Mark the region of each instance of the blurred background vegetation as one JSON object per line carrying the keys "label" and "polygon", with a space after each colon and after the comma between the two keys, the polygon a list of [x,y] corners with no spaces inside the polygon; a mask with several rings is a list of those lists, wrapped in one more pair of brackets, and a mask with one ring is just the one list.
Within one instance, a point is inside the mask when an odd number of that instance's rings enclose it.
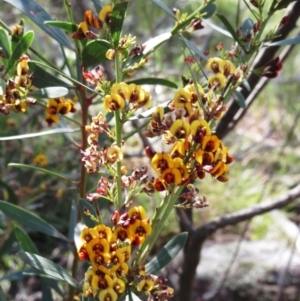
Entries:
{"label": "blurred background vegetation", "polygon": [[[299,73],[300,57],[298,47],[295,48],[284,63],[282,70],[277,78],[271,81],[258,97],[244,118],[226,138],[224,142],[236,159],[230,168],[230,180],[226,184],[218,182],[207,176],[203,181],[195,183],[201,193],[206,195],[211,206],[207,209],[193,212],[195,224],[201,226],[216,217],[245,208],[286,191],[300,182],[300,98]],[[0,141],[0,199],[5,200],[10,197],[18,205],[36,212],[63,233],[68,234],[69,216],[72,202],[77,196],[76,186],[44,174],[7,166],[10,162],[29,164],[33,164],[35,156],[43,153],[47,159],[46,168],[64,174],[73,179],[78,179],[79,173],[80,154],[66,135],[52,135],[35,138],[4,141]],[[3,238],[0,243],[0,278],[11,274],[12,276],[1,283],[3,290],[13,300],[40,300],[31,296],[37,291],[30,279],[19,281],[15,272],[22,268],[23,264],[14,254],[20,249],[13,237],[8,236],[11,225],[0,213],[0,233]],[[137,42],[141,44],[151,38],[168,31],[173,27],[173,21],[158,7],[150,1],[131,0],[123,33],[137,36]],[[190,77],[189,69],[184,62],[183,47],[174,37],[150,57],[149,66],[144,70],[137,73],[135,77],[150,75],[169,79],[181,86],[181,76]],[[26,30],[33,29],[36,36],[33,46],[38,52],[42,52],[52,62],[59,66],[63,64],[59,47],[26,17],[2,0],[0,19],[12,27],[24,17]],[[0,137],[43,131],[47,126],[44,120],[44,110],[37,105],[26,114],[0,115]],[[73,256],[68,251],[67,246],[53,238],[35,233],[30,233],[40,252],[68,267]],[[222,41],[225,49],[230,49],[232,40],[223,36],[204,24],[205,28],[189,36],[202,51],[209,51],[210,57],[218,53],[215,46]],[[247,227],[246,240],[263,240],[270,236],[270,230],[276,222],[276,217],[270,213],[253,219]],[[219,11],[234,23],[241,24],[246,17],[247,10],[241,0],[216,1]],[[37,0],[53,18],[59,20],[68,20],[61,1],[55,0],[47,1]],[[244,224],[219,230],[211,239],[217,241],[227,238],[236,240],[244,230]],[[159,103],[171,99],[174,90],[163,87],[147,87],[151,91],[153,100]],[[70,1],[75,14],[75,20],[78,24],[83,18],[84,11],[94,8],[90,1]],[[191,11],[197,7],[200,1],[183,1],[165,0],[164,2],[169,8],[176,7],[183,11]],[[139,136],[131,144],[137,147],[127,151],[128,165],[139,161],[141,165],[146,162],[139,152]],[[300,203],[298,199],[284,211],[284,216],[299,226]],[[286,233],[279,230],[280,224],[278,229],[272,232],[271,238],[284,242],[284,246],[295,244]],[[167,224],[163,238],[179,230],[175,213],[171,221]],[[89,178],[89,188],[93,189],[98,180],[97,175]],[[272,30],[280,20],[280,16],[275,14],[270,25]],[[91,113],[98,112],[99,106],[91,107]],[[76,133],[71,135],[74,140],[80,139]],[[64,121],[68,127],[73,127],[65,118]],[[221,26],[217,17],[212,21]],[[154,204],[150,204],[149,208],[154,208]],[[140,154],[137,159],[133,154]],[[237,17],[238,8],[240,12]]]}

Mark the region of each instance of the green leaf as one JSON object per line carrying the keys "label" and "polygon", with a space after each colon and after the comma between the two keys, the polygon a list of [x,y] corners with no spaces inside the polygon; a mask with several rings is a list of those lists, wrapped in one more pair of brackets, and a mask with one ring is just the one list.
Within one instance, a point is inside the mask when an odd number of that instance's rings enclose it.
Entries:
{"label": "green leaf", "polygon": [[14,232],[17,239],[20,245],[22,250],[28,252],[39,254],[39,253],[36,247],[27,233],[18,226],[15,226],[14,228]]}
{"label": "green leaf", "polygon": [[140,299],[137,295],[132,292],[130,288],[128,288],[127,293],[125,300],[126,301],[142,301],[142,299]]}
{"label": "green leaf", "polygon": [[243,23],[241,29],[244,34],[247,33],[251,32],[253,29],[254,23],[252,19],[251,18],[247,18]]}
{"label": "green leaf", "polygon": [[227,37],[233,38],[231,34],[226,30],[216,25],[210,21],[208,20],[202,19],[204,20],[202,20],[204,24],[219,32]]}
{"label": "green leaf", "polygon": [[167,14],[173,18],[175,21],[176,19],[176,17],[170,8],[165,5],[161,0],[152,0],[152,2],[153,2],[158,6]]}
{"label": "green leaf", "polygon": [[159,46],[170,39],[172,36],[173,35],[169,32],[167,32],[153,38],[144,43],[143,44],[144,48],[145,47],[143,51],[143,55],[146,56],[152,52]]}
{"label": "green leaf", "polygon": [[182,36],[180,38],[182,39],[188,49],[193,52],[197,55],[201,57],[204,61],[207,61],[208,59],[206,55],[200,50],[198,48],[196,45]]}
{"label": "green leaf", "polygon": [[59,28],[65,31],[72,33],[77,31],[78,26],[75,24],[70,22],[58,21],[45,21],[44,24],[58,28]]}
{"label": "green leaf", "polygon": [[170,33],[164,33],[149,40],[143,44],[144,49],[142,54],[131,56],[124,62],[124,64],[123,68],[125,69],[129,68],[144,57],[148,56],[151,52],[152,52],[159,46],[168,40],[172,37],[172,34]]}
{"label": "green leaf", "polygon": [[[44,285],[46,286],[53,289],[63,298],[64,294],[62,290],[61,289],[58,284],[60,284],[55,280],[57,279],[52,279],[48,277],[50,276],[44,277],[42,276],[45,274],[40,275],[42,278],[43,287]],[[43,299],[42,299],[43,301],[45,300]]]}
{"label": "green leaf", "polygon": [[36,90],[29,93],[28,92],[28,96],[36,98],[58,98],[66,95],[67,93],[68,95],[68,89],[64,87],[59,87],[49,87]]}
{"label": "green leaf", "polygon": [[96,11],[99,13],[101,11],[102,7],[101,2],[100,4],[100,0],[92,0],[93,3]]}
{"label": "green leaf", "polygon": [[76,184],[76,182],[64,175],[53,172],[47,169],[42,168],[34,166],[24,164],[14,163],[9,163],[8,166],[20,168],[22,168],[34,170],[38,172],[40,172],[50,176],[54,176],[62,179],[73,183]]}
{"label": "green leaf", "polygon": [[245,48],[244,45],[237,35],[236,32],[231,25],[228,20],[224,16],[220,14],[216,14],[221,21],[224,25],[228,31],[229,31],[233,38],[240,46],[244,51],[246,54],[247,52]]}
{"label": "green leaf", "polygon": [[[15,235],[13,231],[11,231],[9,235],[6,239],[2,238],[0,253],[0,258],[4,255],[10,254],[10,252],[12,252],[13,247],[14,243],[15,245],[16,239]],[[0,280],[1,282],[1,278]]]}
{"label": "green leaf", "polygon": [[156,274],[173,259],[180,251],[183,247],[186,242],[188,236],[188,232],[183,232],[171,239],[163,248],[146,266],[146,272],[152,274]]}
{"label": "green leaf", "polygon": [[1,77],[0,80],[0,95],[3,95],[5,91],[6,87],[6,83]]}
{"label": "green leaf", "polygon": [[201,16],[205,19],[207,19],[211,17],[216,12],[217,6],[214,4],[212,3],[206,6],[202,9],[200,11]]}
{"label": "green leaf", "polygon": [[243,85],[246,89],[246,90],[250,92],[251,90],[251,88],[249,83],[245,78],[245,81],[244,79],[242,83]]}
{"label": "green leaf", "polygon": [[4,53],[6,59],[8,59],[10,57],[11,53],[11,47],[8,36],[4,29],[2,28],[0,28],[0,48],[2,48],[2,52]]}
{"label": "green leaf", "polygon": [[245,108],[246,106],[245,99],[243,95],[238,91],[236,90],[233,92],[236,100],[238,104],[241,108]]}
{"label": "green leaf", "polygon": [[91,220],[91,218],[84,213],[85,209],[85,208],[90,211],[91,214],[96,217],[96,213],[94,208],[90,203],[83,199],[79,199],[79,207],[80,213],[84,223],[86,226],[91,228],[95,226],[96,224],[95,222]]}
{"label": "green leaf", "polygon": [[82,58],[83,64],[85,68],[88,67],[97,65],[106,61],[108,61],[106,54],[107,50],[111,49],[112,45],[108,42],[105,40],[98,39],[100,40],[94,40],[88,43],[87,44],[83,50],[82,54]]}
{"label": "green leaf", "polygon": [[55,40],[59,43],[68,48],[74,50],[73,45],[69,41],[63,31],[59,29],[54,27],[50,27],[44,24],[45,21],[51,21],[52,19],[48,13],[38,4],[32,0],[4,0],[9,3],[13,6],[17,8],[25,14],[45,32]]}
{"label": "green leaf", "polygon": [[123,24],[125,17],[127,9],[128,2],[123,2],[121,3],[116,3],[110,16],[110,26],[112,41],[115,47],[118,47],[120,38],[121,36]]}
{"label": "green leaf", "polygon": [[147,78],[142,78],[136,79],[129,81],[127,81],[127,85],[128,84],[134,83],[138,85],[159,85],[166,86],[172,88],[177,89],[178,87],[175,83],[170,81],[163,78],[160,78],[151,77]]}
{"label": "green leaf", "polygon": [[22,54],[26,53],[26,52],[30,46],[34,38],[34,32],[32,31],[27,31],[19,41],[11,55],[8,61],[6,72],[9,73],[11,68],[14,67],[19,60]]}
{"label": "green leaf", "polygon": [[39,270],[45,273],[45,274],[62,281],[66,282],[79,290],[81,290],[80,284],[72,277],[70,276],[68,272],[58,265],[55,264],[51,261],[40,256],[31,253],[25,252],[19,252],[18,255],[22,260],[22,261]]}
{"label": "green leaf", "polygon": [[26,276],[28,276],[28,274],[36,272],[35,271],[35,270],[31,268],[25,268],[27,269],[22,269],[17,271],[9,272],[4,275],[0,278],[0,281],[7,280],[9,281],[20,280],[24,278],[26,273]]}
{"label": "green leaf", "polygon": [[74,240],[74,232],[77,222],[78,214],[77,205],[75,201],[73,199],[70,212],[69,223],[69,228],[68,237],[70,241]]}
{"label": "green leaf", "polygon": [[80,129],[72,129],[62,128],[58,128],[56,129],[45,131],[35,133],[25,134],[13,136],[4,137],[0,137],[0,141],[16,140],[21,139],[33,138],[41,136],[57,134],[64,133],[71,133],[80,131]]}
{"label": "green leaf", "polygon": [[41,232],[45,234],[65,240],[67,240],[67,238],[59,232],[51,225],[37,215],[26,210],[18,206],[9,203],[4,201],[0,201],[0,210],[9,218],[21,224],[30,228],[35,231]]}
{"label": "green leaf", "polygon": [[0,300],[5,301],[7,301],[6,296],[5,298],[4,292],[0,284]]}
{"label": "green leaf", "polygon": [[300,36],[298,36],[296,37],[282,40],[269,43],[266,44],[266,46],[281,46],[292,45],[299,44],[300,42]]}
{"label": "green leaf", "polygon": [[32,82],[35,87],[39,88],[43,88],[55,86],[61,86],[71,88],[72,86],[63,81],[56,76],[53,75],[49,73],[39,66],[35,64],[35,62],[30,61],[28,62],[31,73],[32,71],[33,73],[33,80]]}
{"label": "green leaf", "polygon": [[42,284],[42,300],[45,301],[53,301],[52,293],[50,288],[47,284],[43,283]]}

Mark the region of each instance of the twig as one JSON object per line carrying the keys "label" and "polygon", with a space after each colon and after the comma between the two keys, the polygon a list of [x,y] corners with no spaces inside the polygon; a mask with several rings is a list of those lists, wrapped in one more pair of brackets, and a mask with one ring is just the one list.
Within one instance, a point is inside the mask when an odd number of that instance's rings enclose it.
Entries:
{"label": "twig", "polygon": [[189,239],[185,249],[185,257],[183,262],[182,271],[180,278],[180,283],[179,300],[183,300],[187,301],[191,300],[191,296],[193,281],[200,258],[200,252],[204,241],[218,229],[223,228],[229,225],[234,225],[240,222],[248,220],[258,215],[261,215],[274,209],[283,208],[300,197],[300,184],[278,197],[273,199],[269,199],[259,204],[252,206],[252,207],[219,217],[189,233]]}
{"label": "twig", "polygon": [[[245,88],[240,89],[242,94],[246,100],[246,109],[241,109],[237,103],[232,98],[228,103],[229,108],[225,114],[219,122],[216,129],[217,134],[219,138],[223,138],[229,133],[248,110],[250,106],[257,97],[264,87],[269,80],[264,78],[262,79],[253,73],[248,79],[248,82],[252,90],[249,91]],[[280,40],[285,39],[288,35],[296,26],[297,21],[300,15],[300,1],[296,1],[291,7],[289,16],[290,16],[289,22],[283,26],[278,29],[275,34],[278,35]],[[273,47],[269,47],[262,50],[257,57],[253,65],[255,69],[261,67],[268,61],[275,56],[280,47],[281,46],[275,46]],[[281,60],[287,57],[294,45],[286,46],[286,50],[281,55]],[[262,87],[259,89],[256,88],[256,93],[251,92],[257,85]],[[251,93],[253,95],[249,98]]]}
{"label": "twig", "polygon": [[214,220],[199,228],[195,232],[195,239],[204,239],[215,232],[217,229],[222,228],[229,225],[234,225],[238,223],[252,218],[258,215],[261,215],[272,210],[282,208],[286,206],[300,197],[300,184],[278,197],[273,199],[269,199],[259,204],[253,206],[233,213],[227,214],[215,219]]}

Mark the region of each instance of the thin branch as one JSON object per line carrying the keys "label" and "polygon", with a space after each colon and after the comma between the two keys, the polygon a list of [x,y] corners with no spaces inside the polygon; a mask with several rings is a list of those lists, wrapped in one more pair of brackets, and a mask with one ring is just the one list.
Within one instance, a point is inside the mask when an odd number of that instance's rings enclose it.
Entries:
{"label": "thin branch", "polygon": [[252,218],[258,215],[261,215],[275,209],[279,209],[284,207],[291,203],[300,197],[300,184],[278,197],[273,199],[270,199],[246,209],[242,209],[242,210],[219,217],[195,230],[195,239],[202,240],[206,238],[210,235],[214,233],[217,229],[222,228],[229,225],[234,225],[241,222]]}
{"label": "thin branch", "polygon": [[184,251],[185,256],[182,265],[182,272],[180,278],[180,288],[177,299],[187,301],[192,300],[192,288],[197,266],[199,264],[201,249],[205,240],[219,228],[223,228],[229,225],[234,225],[240,222],[248,220],[258,215],[261,215],[274,209],[283,208],[300,197],[300,184],[295,187],[284,194],[276,198],[267,200],[261,203],[248,208],[230,214],[224,215],[198,228],[194,231],[189,232],[189,238]]}
{"label": "thin branch", "polygon": [[[257,97],[264,87],[269,81],[269,79],[263,79],[254,74],[250,74],[252,75],[248,78],[248,82],[252,90],[250,91],[243,87],[240,91],[246,100],[246,109],[241,109],[235,100],[231,99],[227,104],[229,107],[227,111],[223,117],[219,122],[216,129],[217,134],[219,138],[224,138],[234,127],[247,111],[253,102]],[[300,1],[296,1],[290,8],[289,13],[290,18],[288,23],[278,29],[275,34],[279,36],[279,38],[274,40],[275,41],[285,39],[288,35],[296,26],[297,21],[300,16]],[[262,67],[266,62],[275,57],[277,52],[280,48],[280,46],[275,46],[262,49],[259,54],[255,60],[253,65],[255,69]],[[285,48],[287,49],[280,57],[284,59],[283,55],[287,56],[294,45],[288,46]],[[255,88],[258,85],[261,88]],[[254,88],[255,89],[255,93],[253,93]]]}

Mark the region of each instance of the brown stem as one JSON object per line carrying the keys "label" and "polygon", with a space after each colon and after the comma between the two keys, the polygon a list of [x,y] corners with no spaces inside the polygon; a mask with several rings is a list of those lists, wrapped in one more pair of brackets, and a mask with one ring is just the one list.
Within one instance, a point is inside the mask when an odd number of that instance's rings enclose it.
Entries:
{"label": "brown stem", "polygon": [[[87,100],[86,91],[81,87],[79,87],[79,89],[82,101],[82,107],[81,105],[82,114],[81,138],[82,137],[81,149],[84,150],[87,148],[87,131],[86,133],[85,126],[87,125],[88,121],[88,110],[90,102],[90,101]],[[86,175],[87,177],[86,169],[84,165],[84,162],[81,161],[80,180],[80,185],[79,194],[81,198],[85,198],[86,182]]]}
{"label": "brown stem", "polygon": [[200,258],[200,252],[204,241],[218,229],[223,228],[229,225],[234,225],[243,221],[248,220],[258,215],[261,215],[274,209],[279,209],[284,207],[291,203],[300,197],[300,184],[275,199],[270,199],[249,208],[243,209],[239,211],[221,216],[202,226],[193,231],[193,230],[189,232],[189,238],[184,253],[184,260],[182,268],[182,272],[180,278],[180,289],[178,293],[179,300],[184,301],[190,301],[193,285],[193,281]]}
{"label": "brown stem", "polygon": [[[244,86],[240,91],[246,100],[246,108],[241,109],[235,100],[231,99],[228,103],[229,107],[227,111],[219,122],[216,129],[217,134],[219,138],[224,138],[235,126],[248,110],[250,106],[257,97],[259,93],[269,80],[269,79],[259,77],[253,73],[252,73],[248,79],[248,82],[251,88],[249,92]],[[273,41],[285,39],[288,35],[296,26],[297,21],[300,16],[300,1],[296,1],[291,7],[289,14],[290,18],[288,23],[278,29],[275,34],[280,37]],[[260,52],[255,61],[252,68],[256,69],[261,68],[266,62],[275,57],[278,50],[279,50],[280,46],[272,46],[274,47],[263,48]],[[258,89],[256,94],[253,94],[253,91],[257,85],[261,86],[261,81],[263,81],[262,89]]]}

